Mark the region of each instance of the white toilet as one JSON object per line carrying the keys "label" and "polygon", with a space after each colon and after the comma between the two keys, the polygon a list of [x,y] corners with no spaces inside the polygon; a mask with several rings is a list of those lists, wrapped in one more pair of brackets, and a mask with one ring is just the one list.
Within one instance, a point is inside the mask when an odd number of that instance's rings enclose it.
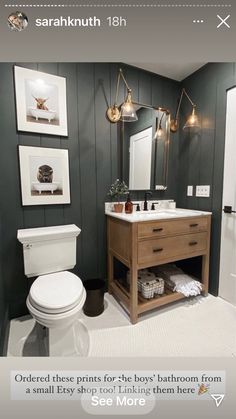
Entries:
{"label": "white toilet", "polygon": [[[88,343],[85,337],[86,333],[82,324],[78,321],[80,312],[84,304],[86,297],[86,292],[79,277],[67,270],[74,268],[76,261],[76,240],[81,230],[75,225],[65,225],[61,226],[37,228],[30,229],[18,230],[17,238],[23,244],[24,270],[27,277],[37,277],[30,289],[27,299],[27,306],[33,318],[41,325],[48,328],[48,337],[49,339],[48,348],[50,356],[72,356],[85,355],[87,343]],[[86,342],[80,340],[85,338]]]}

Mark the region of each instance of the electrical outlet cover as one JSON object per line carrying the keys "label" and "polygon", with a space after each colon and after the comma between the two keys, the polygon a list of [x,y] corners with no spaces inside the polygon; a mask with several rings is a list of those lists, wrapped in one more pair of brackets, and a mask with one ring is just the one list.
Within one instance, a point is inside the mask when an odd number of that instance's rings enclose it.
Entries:
{"label": "electrical outlet cover", "polygon": [[193,196],[193,186],[192,185],[188,185],[187,188],[187,196]]}
{"label": "electrical outlet cover", "polygon": [[210,197],[210,185],[197,185],[196,188],[196,197]]}

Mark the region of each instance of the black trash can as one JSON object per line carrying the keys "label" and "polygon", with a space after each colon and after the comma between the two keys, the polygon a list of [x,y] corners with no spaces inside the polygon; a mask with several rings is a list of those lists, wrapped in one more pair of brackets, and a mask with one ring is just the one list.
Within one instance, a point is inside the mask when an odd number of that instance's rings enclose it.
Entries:
{"label": "black trash can", "polygon": [[86,290],[87,295],[85,303],[83,309],[85,315],[92,317],[98,316],[103,313],[104,309],[104,301],[105,285],[105,281],[100,279],[90,279],[84,281],[83,284]]}

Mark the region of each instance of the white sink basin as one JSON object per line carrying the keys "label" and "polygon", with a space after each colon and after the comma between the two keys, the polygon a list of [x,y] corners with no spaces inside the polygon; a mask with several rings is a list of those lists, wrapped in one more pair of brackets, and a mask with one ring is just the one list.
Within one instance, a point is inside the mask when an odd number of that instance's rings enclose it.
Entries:
{"label": "white sink basin", "polygon": [[160,210],[158,211],[137,211],[132,214],[132,216],[137,217],[154,217],[171,216],[175,215],[177,213],[166,211],[168,210]]}
{"label": "white sink basin", "polygon": [[144,211],[136,211],[131,214],[120,213],[116,213],[111,211],[106,211],[106,215],[121,219],[132,223],[135,222],[147,221],[156,220],[177,218],[192,217],[211,214],[210,212],[197,211],[195,210],[181,209],[175,208],[177,209],[164,209]]}

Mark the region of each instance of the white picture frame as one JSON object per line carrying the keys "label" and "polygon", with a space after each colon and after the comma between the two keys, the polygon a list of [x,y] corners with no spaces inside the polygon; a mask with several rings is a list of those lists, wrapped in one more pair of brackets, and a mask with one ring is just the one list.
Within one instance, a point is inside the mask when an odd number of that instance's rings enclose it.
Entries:
{"label": "white picture frame", "polygon": [[61,136],[68,136],[67,108],[66,87],[66,78],[17,66],[14,66],[15,91],[16,103],[17,125],[17,130],[22,131]]}
{"label": "white picture frame", "polygon": [[20,176],[21,183],[22,203],[23,206],[36,205],[70,204],[70,190],[69,167],[69,159],[68,150],[64,149],[45,148],[39,147],[23,146],[19,146],[19,154]]}

